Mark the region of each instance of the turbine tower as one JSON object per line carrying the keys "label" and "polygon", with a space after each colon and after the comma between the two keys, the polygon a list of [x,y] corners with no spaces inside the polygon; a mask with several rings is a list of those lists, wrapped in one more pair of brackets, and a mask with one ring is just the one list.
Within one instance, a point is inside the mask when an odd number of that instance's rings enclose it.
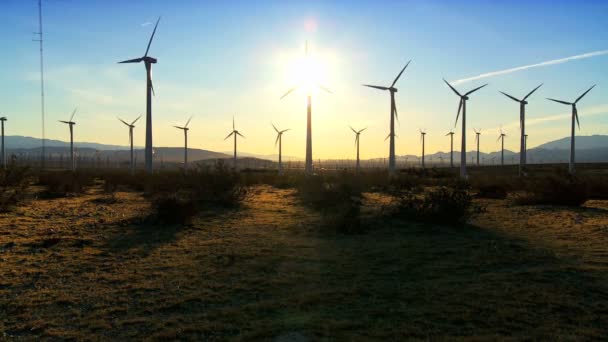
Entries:
{"label": "turbine tower", "polygon": [[594,85],[591,87],[581,95],[572,103],[564,101],[548,98],[548,100],[571,106],[572,110],[571,129],[571,145],[570,154],[569,171],[570,175],[575,173],[575,119],[580,131],[580,126],[576,104],[590,91],[596,86]]}
{"label": "turbine tower", "polygon": [[500,140],[501,140],[501,166],[504,166],[504,138],[507,136],[502,129],[503,128],[500,128],[499,135],[497,141]]}
{"label": "turbine tower", "polygon": [[360,171],[360,135],[363,131],[367,129],[367,127],[360,130],[356,130],[350,126],[349,126],[355,135],[356,155],[356,173],[359,173]]}
{"label": "turbine tower", "polygon": [[476,162],[477,166],[480,166],[480,141],[481,129],[477,130],[478,129],[474,129],[474,131],[476,135],[475,139],[476,145]]}
{"label": "turbine tower", "polygon": [[538,89],[543,85],[542,82],[541,84],[528,93],[524,98],[520,100],[504,92],[500,91],[500,93],[517,102],[520,103],[520,129],[521,133],[520,138],[520,152],[519,175],[521,176],[525,175],[526,154],[525,141],[525,135],[526,137],[525,128],[525,110],[528,103],[526,100],[530,96]]}
{"label": "turbine tower", "polygon": [[6,168],[6,162],[5,143],[5,134],[4,129],[5,121],[7,121],[7,117],[0,117],[1,131],[1,147],[0,156],[3,168]]}
{"label": "turbine tower", "polygon": [[70,121],[64,121],[60,120],[58,121],[69,125],[70,137],[70,148],[71,166],[71,170],[74,171],[76,166],[75,163],[74,153],[73,136],[73,127],[76,123],[72,120],[77,110],[77,108],[75,108],[69,120]]}
{"label": "turbine tower", "polygon": [[451,131],[446,134],[447,137],[449,134],[450,138],[450,167],[454,167],[453,158],[453,137],[455,133],[454,134],[453,130],[449,130]]}
{"label": "turbine tower", "polygon": [[175,128],[183,130],[184,134],[184,170],[186,171],[188,168],[188,133],[189,129],[188,126],[192,118],[192,116],[191,116],[183,127],[175,126],[174,125]]}
{"label": "turbine tower", "polygon": [[280,130],[279,131],[273,123],[272,126],[276,132],[277,136],[275,142],[275,148],[278,142],[279,149],[278,170],[278,174],[283,174],[282,157],[282,136],[285,132],[290,130],[291,129]]}
{"label": "turbine tower", "polygon": [[391,110],[390,113],[390,131],[389,136],[390,140],[389,145],[389,163],[388,167],[389,175],[394,175],[396,167],[395,148],[395,139],[394,120],[398,117],[395,100],[395,93],[399,90],[394,87],[397,82],[411,61],[410,59],[406,64],[401,71],[394,80],[390,87],[379,86],[366,84],[362,85],[364,86],[386,91],[388,90],[390,93],[391,104],[390,105]]}
{"label": "turbine tower", "polygon": [[242,136],[240,137],[245,138],[235,127],[234,116],[233,119],[233,129],[229,135],[223,140],[225,140],[232,136],[234,136],[234,149],[233,166],[236,171],[237,167],[237,136]]}
{"label": "turbine tower", "polygon": [[133,131],[135,122],[136,122],[142,117],[140,116],[133,121],[129,124],[120,118],[117,118],[128,127],[129,127],[129,132],[130,152],[130,168],[131,174],[134,174],[135,167],[134,160],[133,139]]}
{"label": "turbine tower", "polygon": [[451,89],[460,99],[459,104],[455,125],[456,126],[461,109],[462,111],[462,136],[461,153],[460,178],[467,178],[466,161],[466,101],[469,100],[468,94],[469,95],[488,85],[485,84],[470,91],[462,95],[444,79],[444,81]]}
{"label": "turbine tower", "polygon": [[[311,121],[312,111],[312,97],[311,92],[312,84],[307,84],[308,91],[307,96],[307,124],[306,147],[305,172],[310,175],[313,171],[312,154],[312,125]],[[287,91],[280,99],[282,99],[295,90],[302,86],[302,83],[292,88]],[[331,94],[332,93],[329,89],[324,86],[319,84],[313,85]],[[305,49],[305,55],[308,59],[308,43],[306,40]]]}
{"label": "turbine tower", "polygon": [[425,139],[426,133],[424,130],[420,129],[420,137],[422,145],[422,154],[421,163],[423,170],[425,167]]}
{"label": "turbine tower", "polygon": [[528,134],[524,134],[524,165],[526,165],[527,161],[527,146]]}
{"label": "turbine tower", "polygon": [[148,53],[160,19],[160,16],[157,21],[152,34],[149,40],[144,56],[139,58],[123,61],[118,63],[139,63],[144,62],[146,70],[147,79],[146,88],[146,121],[145,154],[145,168],[147,173],[152,173],[153,167],[153,157],[152,126],[152,102],[151,97],[154,92],[152,81],[152,64],[157,64],[157,59],[149,56]]}

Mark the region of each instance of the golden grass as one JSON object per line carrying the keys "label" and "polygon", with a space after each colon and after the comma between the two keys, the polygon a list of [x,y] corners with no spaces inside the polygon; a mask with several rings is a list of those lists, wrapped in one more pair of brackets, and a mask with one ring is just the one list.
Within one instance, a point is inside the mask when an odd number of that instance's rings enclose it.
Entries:
{"label": "golden grass", "polygon": [[[370,222],[373,226],[368,233],[347,236],[320,231],[321,215],[299,203],[293,191],[257,185],[239,210],[204,211],[188,226],[159,226],[142,219],[150,212],[150,205],[139,193],[118,192],[116,203],[102,200],[105,196],[97,188],[80,197],[30,201],[12,213],[0,215],[0,338],[125,340],[129,339],[278,340],[475,339],[601,339],[608,331],[608,201],[592,201],[582,208],[518,207],[505,200],[477,200],[487,210],[471,219],[469,225],[456,227],[410,223],[383,217]],[[364,214],[375,213],[386,197],[376,194],[366,194]]]}

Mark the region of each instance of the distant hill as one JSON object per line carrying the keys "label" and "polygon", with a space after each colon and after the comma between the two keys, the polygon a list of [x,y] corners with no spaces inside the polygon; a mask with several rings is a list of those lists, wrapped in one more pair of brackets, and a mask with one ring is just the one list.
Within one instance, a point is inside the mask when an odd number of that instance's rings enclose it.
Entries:
{"label": "distant hill", "polygon": [[[6,149],[33,149],[41,146],[41,139],[37,138],[22,136],[5,136]],[[74,145],[80,148],[89,148],[99,150],[119,150],[130,149],[127,146],[113,145],[85,142],[75,142]],[[60,141],[58,140],[46,139],[45,142],[46,147],[69,147],[69,142]]]}
{"label": "distant hill", "polygon": [[[608,136],[602,135],[593,135],[591,136],[577,136],[575,139],[576,150],[583,149],[608,148]],[[538,148],[543,149],[563,149],[570,150],[570,137],[566,137],[561,139],[560,139],[542,144],[536,147]]]}

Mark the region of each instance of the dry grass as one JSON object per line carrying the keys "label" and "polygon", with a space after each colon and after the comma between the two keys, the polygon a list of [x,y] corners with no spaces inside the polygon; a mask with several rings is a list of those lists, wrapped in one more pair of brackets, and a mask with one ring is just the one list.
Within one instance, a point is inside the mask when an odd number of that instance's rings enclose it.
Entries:
{"label": "dry grass", "polygon": [[[151,209],[148,201],[138,192],[117,192],[113,201],[107,201],[100,188],[93,188],[80,197],[32,201],[0,216],[0,338],[124,340],[129,339],[277,340],[480,339],[600,339],[608,334],[608,201],[592,201],[580,208],[519,207],[506,200],[475,200],[487,210],[471,219],[468,225],[454,227],[412,223],[383,216],[372,223],[374,228],[364,235],[331,234],[318,228],[323,218],[318,211],[302,205],[294,190],[255,186],[239,210],[206,211],[196,216],[188,226],[161,226],[145,220]],[[366,194],[362,214],[371,216],[390,200],[381,194]]]}

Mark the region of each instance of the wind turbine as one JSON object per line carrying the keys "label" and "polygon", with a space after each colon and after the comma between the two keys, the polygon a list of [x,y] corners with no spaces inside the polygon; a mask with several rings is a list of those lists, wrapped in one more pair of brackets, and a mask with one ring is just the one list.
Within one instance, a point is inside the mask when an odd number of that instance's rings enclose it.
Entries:
{"label": "wind turbine", "polygon": [[360,171],[360,135],[363,131],[367,129],[367,127],[360,130],[356,130],[350,126],[349,126],[355,135],[356,155],[356,172],[359,173]]}
{"label": "wind turbine", "polygon": [[185,143],[184,148],[184,170],[188,170],[188,132],[189,130],[188,125],[192,118],[192,116],[191,116],[183,127],[175,126],[174,125],[175,128],[183,130],[184,134]]}
{"label": "wind turbine", "polygon": [[421,129],[420,130],[420,137],[422,144],[422,155],[421,162],[422,168],[425,168],[425,138],[426,132]]}
{"label": "wind turbine", "polygon": [[476,161],[478,167],[480,164],[480,141],[481,129],[477,130],[478,129],[474,129],[474,131],[476,135],[475,139],[476,145],[476,150],[477,148],[476,155]]}
{"label": "wind turbine", "polygon": [[397,82],[411,61],[410,59],[406,64],[394,80],[390,87],[378,86],[374,85],[364,84],[362,85],[364,86],[377,89],[386,91],[387,89],[390,93],[391,105],[390,120],[390,131],[389,135],[390,139],[389,146],[389,163],[388,167],[389,175],[394,175],[396,167],[395,148],[395,140],[394,119],[398,117],[396,105],[395,100],[395,93],[399,90],[394,87]]}
{"label": "wind turbine", "polygon": [[528,134],[524,134],[524,166],[527,162],[527,146]]}
{"label": "wind turbine", "polygon": [[280,130],[279,131],[273,123],[272,126],[276,132],[277,136],[275,142],[275,148],[278,142],[279,148],[278,172],[279,174],[283,174],[282,157],[282,136],[285,132],[290,130],[291,129]]}
{"label": "wind turbine", "polygon": [[525,141],[525,110],[528,103],[526,100],[530,96],[538,89],[543,85],[542,82],[541,84],[528,93],[522,100],[520,100],[502,91],[499,92],[513,100],[520,103],[520,127],[521,131],[520,140],[520,156],[519,175],[522,176],[525,174],[526,154]]}
{"label": "wind turbine", "polygon": [[500,133],[497,140],[501,140],[501,166],[504,166],[504,139],[506,136],[506,135],[502,129],[502,126],[500,129]]}
{"label": "wind turbine", "polygon": [[570,159],[569,166],[569,173],[574,175],[575,171],[575,119],[580,131],[580,126],[579,122],[578,113],[576,105],[585,95],[595,87],[595,84],[591,87],[581,95],[572,103],[564,101],[548,98],[548,100],[571,106],[572,110],[571,139]]}
{"label": "wind turbine", "polygon": [[146,121],[145,154],[145,168],[148,173],[152,173],[153,165],[153,157],[152,126],[152,104],[151,97],[154,92],[152,81],[152,64],[157,64],[157,59],[149,56],[148,53],[160,19],[160,16],[157,21],[152,34],[149,40],[144,56],[139,58],[123,61],[118,63],[139,63],[144,62],[147,76],[146,93]]}
{"label": "wind turbine", "polygon": [[451,131],[446,134],[447,137],[449,134],[450,138],[450,167],[454,167],[453,158],[453,137],[455,133],[454,134],[453,130],[449,130]]}
{"label": "wind turbine", "polygon": [[2,143],[1,150],[1,156],[0,156],[2,163],[3,168],[6,168],[6,163],[5,144],[5,136],[4,129],[5,121],[7,121],[7,118],[5,117],[0,117],[1,128],[1,132],[2,136],[1,137],[1,145]]}
{"label": "wind turbine", "polygon": [[77,108],[75,108],[69,120],[70,121],[64,121],[60,120],[58,121],[69,125],[70,135],[70,149],[71,163],[71,167],[72,171],[75,171],[74,147],[73,144],[73,127],[76,123],[72,121],[75,114],[77,110]]}
{"label": "wind turbine", "polygon": [[[307,125],[306,146],[305,169],[306,174],[312,174],[313,170],[312,155],[312,126],[311,122],[312,108],[312,99],[311,90],[312,86],[316,86],[316,87],[321,89],[328,93],[332,93],[329,89],[322,85],[318,84],[304,84],[308,88],[307,101]],[[287,91],[280,99],[284,98],[292,92],[302,86],[303,84],[299,84],[292,88]],[[308,59],[308,43],[306,40],[305,49],[305,55]]]}
{"label": "wind turbine", "polygon": [[142,117],[140,116],[133,121],[129,124],[120,118],[117,118],[128,127],[129,127],[129,132],[130,152],[130,164],[131,174],[135,174],[134,173],[135,166],[134,161],[133,138],[133,131],[135,122],[136,122]]}
{"label": "wind turbine", "polygon": [[245,138],[235,127],[234,116],[233,119],[233,129],[229,135],[223,140],[225,140],[232,136],[234,136],[234,149],[233,166],[236,171],[237,167],[237,136],[242,136],[240,137]]}
{"label": "wind turbine", "polygon": [[466,101],[469,100],[468,94],[469,95],[488,85],[485,84],[470,91],[462,95],[444,79],[444,81],[451,89],[460,99],[459,104],[455,125],[456,126],[461,109],[462,109],[462,138],[461,151],[461,155],[460,178],[467,178],[466,161]]}

